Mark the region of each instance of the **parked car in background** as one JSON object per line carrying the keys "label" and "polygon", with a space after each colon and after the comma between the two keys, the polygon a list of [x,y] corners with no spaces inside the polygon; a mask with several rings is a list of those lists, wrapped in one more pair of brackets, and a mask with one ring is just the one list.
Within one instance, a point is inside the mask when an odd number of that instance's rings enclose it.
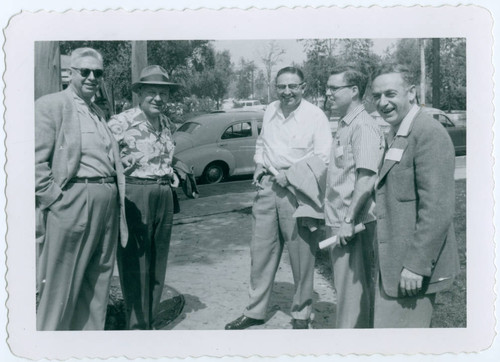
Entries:
{"label": "parked car in background", "polygon": [[235,102],[235,108],[237,109],[252,110],[259,111],[263,111],[266,109],[266,105],[260,104],[262,103],[258,100],[240,100]]}
{"label": "parked car in background", "polygon": [[173,135],[176,145],[175,156],[188,165],[193,167],[194,175],[208,183],[217,183],[230,176],[252,174],[255,167],[253,159],[257,137],[260,132],[262,125],[263,112],[236,110],[229,111],[218,111],[196,117],[182,124]]}
{"label": "parked car in background", "polygon": [[458,122],[453,122],[447,114],[439,109],[427,107],[423,107],[423,111],[428,113],[435,119],[439,121],[446,129],[452,140],[455,150],[456,155],[462,155],[466,154],[466,127],[465,122],[462,124],[458,124]]}
{"label": "parked car in background", "polygon": [[[444,112],[438,109],[429,107],[422,107],[422,111],[427,113],[442,124],[446,129],[453,143],[456,155],[462,155],[466,154],[466,127],[465,122],[461,123],[456,122],[452,121],[448,115]],[[390,125],[379,115],[377,111],[375,111],[370,114],[375,120],[385,135],[389,131]]]}

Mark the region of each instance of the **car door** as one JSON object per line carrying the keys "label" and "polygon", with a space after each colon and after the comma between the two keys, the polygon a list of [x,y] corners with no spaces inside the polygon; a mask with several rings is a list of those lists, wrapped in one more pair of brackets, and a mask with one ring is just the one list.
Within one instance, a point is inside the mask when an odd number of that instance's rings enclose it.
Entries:
{"label": "car door", "polygon": [[218,142],[218,146],[227,150],[233,155],[235,162],[235,168],[233,173],[234,175],[243,174],[249,174],[253,172],[254,168],[253,158],[255,151],[256,137],[255,132],[252,127],[252,120],[246,120],[244,121],[240,121],[234,122],[225,129]]}
{"label": "car door", "polygon": [[446,115],[442,114],[434,114],[433,117],[439,121],[446,129],[452,140],[455,150],[456,154],[460,154],[465,152],[466,148],[466,131],[464,127],[457,127]]}

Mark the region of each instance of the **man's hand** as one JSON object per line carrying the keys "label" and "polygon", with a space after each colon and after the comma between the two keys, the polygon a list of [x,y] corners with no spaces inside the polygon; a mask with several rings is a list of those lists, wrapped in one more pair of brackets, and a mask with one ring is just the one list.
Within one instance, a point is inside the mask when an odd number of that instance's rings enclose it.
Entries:
{"label": "man's hand", "polygon": [[256,168],[254,172],[252,184],[256,185],[258,188],[262,188],[262,185],[260,184],[261,178],[265,175],[266,171],[262,164],[257,164]]}
{"label": "man's hand", "polygon": [[415,296],[421,291],[422,285],[423,276],[412,272],[405,268],[402,269],[400,280],[400,289],[404,297],[405,296]]}
{"label": "man's hand", "polygon": [[275,180],[280,186],[284,188],[288,186],[289,184],[288,180],[284,172],[279,172],[278,174],[274,176]]}
{"label": "man's hand", "polygon": [[124,167],[124,171],[127,171],[135,166],[136,162],[136,158],[132,155],[129,155],[123,158],[122,159],[122,163]]}
{"label": "man's hand", "polygon": [[349,241],[354,235],[355,234],[354,227],[354,223],[347,223],[343,221],[340,227],[338,234],[339,241],[341,246],[346,246]]}

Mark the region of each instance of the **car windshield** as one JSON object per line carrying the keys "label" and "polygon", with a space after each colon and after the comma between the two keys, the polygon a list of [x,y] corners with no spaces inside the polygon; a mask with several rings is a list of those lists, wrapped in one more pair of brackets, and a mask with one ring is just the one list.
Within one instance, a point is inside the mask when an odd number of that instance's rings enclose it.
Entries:
{"label": "car windshield", "polygon": [[178,128],[177,132],[181,132],[192,133],[198,128],[200,127],[200,124],[195,122],[187,122]]}

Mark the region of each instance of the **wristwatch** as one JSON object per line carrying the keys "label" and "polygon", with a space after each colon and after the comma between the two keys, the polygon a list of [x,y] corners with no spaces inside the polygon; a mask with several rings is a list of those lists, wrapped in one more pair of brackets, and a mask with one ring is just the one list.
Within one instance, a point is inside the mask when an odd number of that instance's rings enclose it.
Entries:
{"label": "wristwatch", "polygon": [[353,221],[351,218],[347,217],[346,218],[345,216],[344,221],[346,224],[351,224]]}

